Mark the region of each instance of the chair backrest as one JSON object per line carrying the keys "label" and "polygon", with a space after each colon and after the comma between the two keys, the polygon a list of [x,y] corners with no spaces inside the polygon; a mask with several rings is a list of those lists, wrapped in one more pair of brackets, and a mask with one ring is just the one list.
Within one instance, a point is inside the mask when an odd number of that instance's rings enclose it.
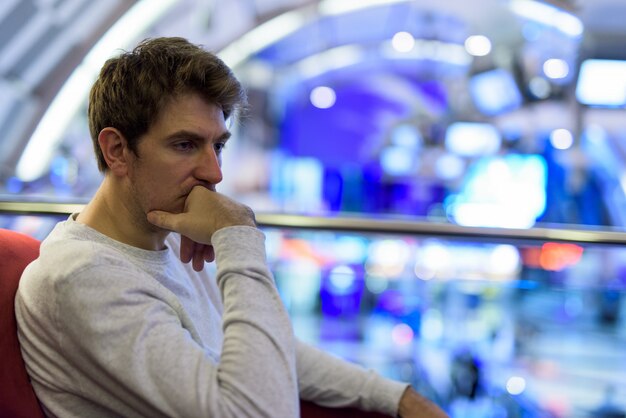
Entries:
{"label": "chair backrest", "polygon": [[40,243],[35,239],[23,234],[0,228],[0,416],[18,418],[38,418],[44,416],[31,384],[24,365],[17,336],[17,328],[14,307],[14,299],[22,272],[27,265],[38,256]]}
{"label": "chair backrest", "polygon": [[385,418],[387,416],[377,412],[367,412],[348,407],[342,408],[333,408],[323,407],[308,401],[302,401],[301,399],[300,406],[301,418]]}

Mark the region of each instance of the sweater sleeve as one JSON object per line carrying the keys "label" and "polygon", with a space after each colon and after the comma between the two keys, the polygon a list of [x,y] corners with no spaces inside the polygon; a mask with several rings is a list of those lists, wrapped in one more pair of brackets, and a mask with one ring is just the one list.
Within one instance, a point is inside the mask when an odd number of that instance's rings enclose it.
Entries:
{"label": "sweater sleeve", "polygon": [[293,417],[298,415],[298,394],[295,361],[295,342],[288,316],[280,300],[271,275],[266,266],[263,233],[252,227],[231,227],[216,231],[212,240],[216,255],[218,285],[224,302],[223,323],[224,336],[221,358],[215,358],[194,341],[171,305],[165,302],[157,285],[154,289],[145,286],[145,281],[136,280],[120,267],[112,265],[105,271],[92,269],[81,272],[82,278],[67,281],[60,287],[57,320],[62,330],[60,346],[78,364],[80,384],[86,398],[100,397],[96,402],[107,407],[113,415],[131,416],[206,417]]}
{"label": "sweater sleeve", "polygon": [[297,347],[297,370],[300,388],[300,397],[324,406],[335,407],[352,406],[368,411],[376,411],[393,416],[397,415],[399,403],[401,397],[408,384],[386,379],[375,372],[345,361],[299,341]]}

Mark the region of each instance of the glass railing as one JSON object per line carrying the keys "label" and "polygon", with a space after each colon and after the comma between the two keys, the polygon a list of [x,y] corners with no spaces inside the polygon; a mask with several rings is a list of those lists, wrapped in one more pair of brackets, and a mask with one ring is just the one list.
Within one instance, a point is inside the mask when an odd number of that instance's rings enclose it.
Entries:
{"label": "glass railing", "polygon": [[[452,417],[614,417],[626,410],[626,234],[618,231],[574,228],[534,228],[525,230],[463,227],[456,225],[414,221],[407,218],[370,218],[357,216],[313,217],[277,214],[257,214],[257,221],[266,234],[268,261],[299,338],[393,378],[409,381],[446,408]],[[0,227],[17,229],[42,239],[56,222],[81,209],[81,203],[0,202]]]}

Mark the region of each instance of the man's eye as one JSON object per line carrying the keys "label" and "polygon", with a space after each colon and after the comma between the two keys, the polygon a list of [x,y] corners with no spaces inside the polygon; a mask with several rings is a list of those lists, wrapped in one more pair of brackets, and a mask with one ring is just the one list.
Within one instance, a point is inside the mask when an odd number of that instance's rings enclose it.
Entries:
{"label": "man's eye", "polygon": [[214,146],[215,151],[219,154],[226,146],[226,144],[222,142],[218,143],[215,143]]}
{"label": "man's eye", "polygon": [[192,150],[195,146],[194,142],[186,141],[184,142],[179,142],[175,144],[174,145],[175,148],[181,151],[187,151]]}

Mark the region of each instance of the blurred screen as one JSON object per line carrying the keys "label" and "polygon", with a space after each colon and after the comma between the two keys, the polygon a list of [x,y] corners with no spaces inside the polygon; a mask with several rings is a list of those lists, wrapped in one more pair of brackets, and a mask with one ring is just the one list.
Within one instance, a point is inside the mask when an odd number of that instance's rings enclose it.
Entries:
{"label": "blurred screen", "polygon": [[503,69],[496,69],[476,74],[469,79],[469,90],[472,98],[478,110],[487,115],[495,115],[515,109],[522,104],[522,96],[511,74],[507,71]]}
{"label": "blurred screen", "polygon": [[463,156],[480,156],[494,154],[500,149],[501,141],[501,137],[499,132],[493,125],[485,123],[461,122],[454,122],[447,128],[445,138],[445,146],[451,152]]}
{"label": "blurred screen", "polygon": [[590,59],[582,62],[576,87],[576,96],[579,102],[583,104],[595,106],[620,107],[626,105],[626,61],[614,60]]}
{"label": "blurred screen", "polygon": [[510,228],[531,228],[546,209],[546,201],[547,165],[545,159],[538,155],[509,154],[504,156],[484,157],[476,161],[463,180],[463,185],[458,193],[450,195],[445,203],[447,212],[459,225]]}

